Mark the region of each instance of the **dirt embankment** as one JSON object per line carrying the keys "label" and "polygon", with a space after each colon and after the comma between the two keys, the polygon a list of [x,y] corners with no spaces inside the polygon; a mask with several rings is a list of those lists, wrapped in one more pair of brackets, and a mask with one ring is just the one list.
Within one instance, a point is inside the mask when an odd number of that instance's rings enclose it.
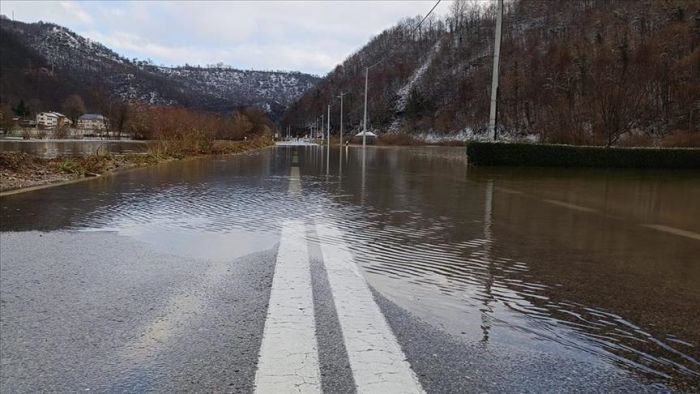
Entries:
{"label": "dirt embankment", "polygon": [[240,153],[262,148],[274,144],[273,139],[266,137],[262,137],[239,142],[229,141],[216,141],[204,149],[183,149],[176,144],[166,142],[158,143],[147,153],[119,154],[95,154],[78,157],[62,157],[50,159],[40,158],[23,152],[0,152],[0,192],[69,181],[98,176],[129,168],[141,167],[169,161],[202,156]]}

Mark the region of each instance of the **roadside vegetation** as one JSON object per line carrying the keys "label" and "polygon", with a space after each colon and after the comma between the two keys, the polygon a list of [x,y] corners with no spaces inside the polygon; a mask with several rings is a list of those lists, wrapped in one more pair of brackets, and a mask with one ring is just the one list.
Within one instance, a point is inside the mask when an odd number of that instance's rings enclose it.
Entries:
{"label": "roadside vegetation", "polygon": [[476,166],[524,166],[547,167],[582,167],[615,168],[693,169],[700,169],[700,148],[671,148],[667,149],[646,147],[628,148],[621,147],[616,148],[593,146],[582,146],[543,144],[509,143],[472,142],[467,145],[467,155],[469,163]]}
{"label": "roadside vegetation", "polygon": [[402,146],[434,145],[437,146],[465,146],[465,140],[447,138],[443,138],[432,141],[422,138],[414,134],[404,133],[388,133],[384,134],[380,134],[377,138],[377,145]]}
{"label": "roadside vegetation", "polygon": [[21,152],[0,152],[0,192],[103,175],[126,169],[148,166],[180,159],[210,155],[235,154],[260,149],[274,144],[274,140],[269,133],[243,141],[212,141],[208,144],[206,149],[202,149],[203,145],[189,141],[185,143],[176,141],[160,140],[144,153],[115,154],[98,152],[94,154],[74,157],[61,157],[49,159],[45,159]]}

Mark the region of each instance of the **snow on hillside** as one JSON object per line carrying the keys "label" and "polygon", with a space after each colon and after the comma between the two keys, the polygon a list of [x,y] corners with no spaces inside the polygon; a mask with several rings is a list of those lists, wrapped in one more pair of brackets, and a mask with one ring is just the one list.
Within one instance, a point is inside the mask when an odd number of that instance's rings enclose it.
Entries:
{"label": "snow on hillside", "polygon": [[224,99],[236,96],[241,94],[257,101],[274,101],[285,106],[293,101],[316,83],[317,78],[299,73],[271,72],[265,71],[240,70],[229,68],[215,68],[181,67],[174,68],[158,67],[159,71],[172,79],[180,81],[191,89],[201,92],[207,92],[215,97]]}
{"label": "snow on hillside", "polygon": [[[402,88],[398,90],[397,95],[398,97],[396,101],[395,108],[397,114],[400,114],[404,112],[407,104],[410,93],[413,88],[420,79],[421,79],[432,63],[435,56],[439,51],[441,46],[441,40],[438,40],[431,49],[425,60],[414,72],[407,83]],[[392,122],[388,129],[389,132],[398,132],[401,124],[401,118],[397,116]]]}
{"label": "snow on hillside", "polygon": [[8,29],[21,38],[24,44],[46,59],[46,63],[56,70],[56,76],[83,80],[87,86],[97,80],[106,83],[112,94],[128,101],[137,101],[155,105],[174,105],[195,106],[214,111],[228,111],[235,107],[253,105],[263,108],[274,117],[281,114],[287,106],[318,82],[318,77],[297,72],[240,70],[221,67],[164,67],[154,66],[146,62],[126,59],[103,45],[81,36],[64,27],[42,22],[30,24],[11,22],[5,18],[2,24],[2,29]]}

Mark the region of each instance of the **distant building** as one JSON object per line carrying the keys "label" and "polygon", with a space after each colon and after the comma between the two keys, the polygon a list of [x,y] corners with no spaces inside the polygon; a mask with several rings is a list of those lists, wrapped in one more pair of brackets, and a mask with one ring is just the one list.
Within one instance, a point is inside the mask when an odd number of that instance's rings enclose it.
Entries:
{"label": "distant building", "polygon": [[108,122],[107,118],[100,114],[84,114],[78,118],[77,125],[78,129],[84,130],[97,131],[105,131],[107,128]]}
{"label": "distant building", "polygon": [[36,117],[36,126],[43,128],[48,128],[50,129],[63,126],[69,126],[73,123],[66,116],[60,113],[56,112],[41,112]]}

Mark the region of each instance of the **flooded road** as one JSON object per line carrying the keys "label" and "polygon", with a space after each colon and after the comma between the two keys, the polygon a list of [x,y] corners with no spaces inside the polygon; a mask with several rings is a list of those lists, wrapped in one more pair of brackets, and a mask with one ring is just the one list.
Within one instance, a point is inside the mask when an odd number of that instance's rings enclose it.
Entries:
{"label": "flooded road", "polygon": [[[109,261],[110,279],[91,266],[100,284],[93,291],[123,299],[116,287],[130,288],[132,306],[120,312],[129,327],[106,325],[101,335],[117,337],[94,344],[99,349],[123,355],[113,371],[76,376],[62,384],[77,389],[84,380],[106,389],[166,389],[181,376],[169,370],[173,359],[206,356],[213,345],[206,333],[235,305],[238,320],[251,320],[246,329],[254,339],[239,351],[245,383],[231,390],[249,392],[265,314],[264,306],[243,300],[245,292],[214,303],[212,296],[246,275],[261,279],[254,291],[258,298],[268,299],[275,252],[283,225],[290,220],[334,224],[357,262],[419,380],[427,392],[484,391],[558,391],[576,388],[586,391],[696,391],[700,387],[700,172],[538,169],[469,169],[462,148],[369,148],[364,156],[361,149],[284,146],[242,156],[183,161],[44,190],[4,197],[0,200],[3,237],[1,289],[2,293],[3,379],[21,387],[22,365],[36,363],[46,371],[46,385],[65,378],[53,376],[52,366],[64,357],[58,353],[43,364],[26,355],[37,335],[31,333],[46,317],[45,305],[18,303],[25,297],[55,299],[56,295],[82,305],[85,295],[65,296],[73,290],[46,290],[46,281],[74,279],[74,261],[87,253],[90,261]],[[352,386],[352,376],[343,376],[332,357],[321,349],[340,331],[335,323],[318,339],[321,370]],[[330,294],[316,276],[312,260],[317,332]],[[338,238],[309,229],[305,235],[313,261],[316,245],[339,245]],[[222,388],[216,377],[227,372],[193,363],[207,377],[190,388]],[[94,325],[106,311],[95,305],[85,307],[76,316]],[[299,166],[298,197],[290,198],[290,167]],[[190,277],[200,278],[202,286],[183,293]],[[151,262],[114,269],[126,259]],[[150,358],[158,360],[134,373],[134,365]],[[335,353],[353,353],[349,342]],[[25,268],[40,259],[47,260],[39,267]],[[326,391],[344,391],[325,382]],[[192,319],[201,309],[207,318]],[[331,304],[327,319],[336,320]],[[234,363],[222,354],[220,363]],[[119,342],[104,348],[105,341]]]}

